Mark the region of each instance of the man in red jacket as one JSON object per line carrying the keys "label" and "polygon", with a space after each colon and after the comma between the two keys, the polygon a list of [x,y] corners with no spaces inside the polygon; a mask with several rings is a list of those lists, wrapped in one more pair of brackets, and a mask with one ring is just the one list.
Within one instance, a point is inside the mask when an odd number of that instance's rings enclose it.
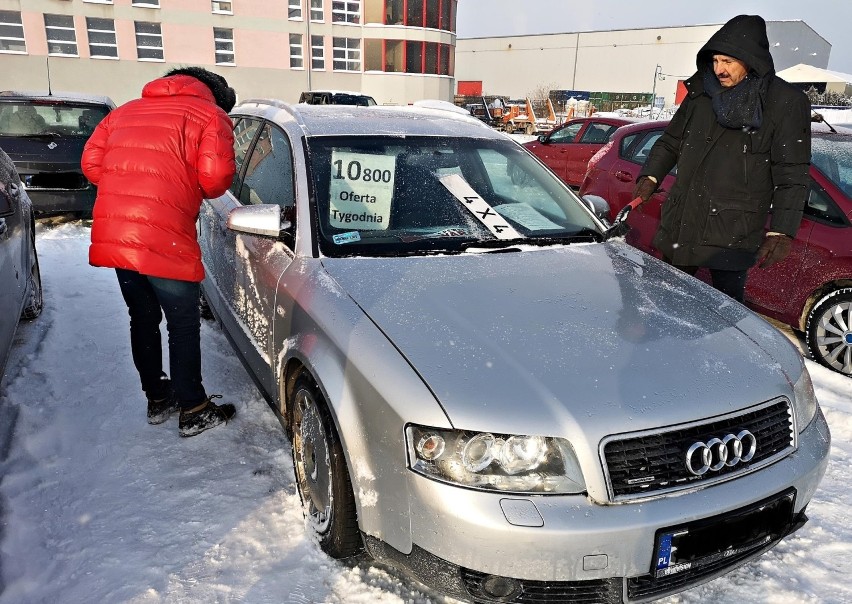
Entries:
{"label": "man in red jacket", "polygon": [[[99,188],[94,208],[89,261],[91,265],[114,268],[129,312],[132,357],[148,400],[148,422],[155,425],[166,421],[173,412],[180,411],[179,435],[192,436],[227,421],[235,415],[234,404],[215,405],[202,386],[200,342],[199,284],[204,274],[196,232],[196,221],[203,198],[220,196],[230,187],[235,171],[232,125],[227,113],[235,105],[236,96],[223,77],[198,67],[177,68],[144,86],[141,98],[122,105],[102,120],[86,144],[81,163],[86,177]],[[171,380],[163,373],[160,324],[164,313],[167,322]]]}

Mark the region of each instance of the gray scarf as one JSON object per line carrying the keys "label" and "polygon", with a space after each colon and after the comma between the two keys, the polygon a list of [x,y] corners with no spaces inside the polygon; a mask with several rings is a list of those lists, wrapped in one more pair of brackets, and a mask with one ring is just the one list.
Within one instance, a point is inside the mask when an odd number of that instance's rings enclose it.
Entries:
{"label": "gray scarf", "polygon": [[707,67],[703,73],[703,83],[705,91],[712,99],[712,105],[719,124],[726,128],[750,131],[759,129],[762,124],[763,98],[768,86],[769,77],[761,77],[751,72],[739,83],[735,87],[727,88],[723,87],[711,68]]}

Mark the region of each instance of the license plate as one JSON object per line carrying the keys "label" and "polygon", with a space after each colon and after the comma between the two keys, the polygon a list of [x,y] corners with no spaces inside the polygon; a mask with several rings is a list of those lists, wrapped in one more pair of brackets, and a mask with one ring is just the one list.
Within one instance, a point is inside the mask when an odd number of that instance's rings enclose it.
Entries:
{"label": "license plate", "polygon": [[795,495],[793,490],[778,496],[724,515],[657,531],[655,550],[655,563],[651,573],[657,578],[669,576],[715,563],[720,560],[758,549],[784,536],[792,523]]}

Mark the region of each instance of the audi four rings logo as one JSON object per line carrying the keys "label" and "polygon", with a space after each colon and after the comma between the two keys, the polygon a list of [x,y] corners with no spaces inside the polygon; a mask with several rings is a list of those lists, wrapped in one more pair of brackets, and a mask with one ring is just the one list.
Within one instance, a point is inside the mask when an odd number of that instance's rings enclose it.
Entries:
{"label": "audi four rings logo", "polygon": [[699,441],[692,444],[687,451],[685,458],[687,470],[695,476],[700,476],[710,471],[718,471],[726,466],[731,467],[735,466],[741,462],[749,462],[754,456],[757,449],[757,441],[755,436],[747,430],[742,430],[737,435],[730,433],[720,438],[714,437],[705,442]]}

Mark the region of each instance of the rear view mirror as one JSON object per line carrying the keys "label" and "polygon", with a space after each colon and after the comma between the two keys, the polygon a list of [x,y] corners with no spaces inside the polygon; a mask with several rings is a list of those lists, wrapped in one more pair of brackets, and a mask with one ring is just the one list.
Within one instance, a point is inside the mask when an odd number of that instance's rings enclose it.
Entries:
{"label": "rear view mirror", "polygon": [[594,195],[584,195],[581,199],[594,215],[606,224],[609,225],[610,207],[608,202],[602,197]]}
{"label": "rear view mirror", "polygon": [[282,220],[281,207],[274,204],[262,204],[235,208],[228,215],[227,226],[230,230],[250,234],[278,238],[283,232],[293,227],[290,221]]}

